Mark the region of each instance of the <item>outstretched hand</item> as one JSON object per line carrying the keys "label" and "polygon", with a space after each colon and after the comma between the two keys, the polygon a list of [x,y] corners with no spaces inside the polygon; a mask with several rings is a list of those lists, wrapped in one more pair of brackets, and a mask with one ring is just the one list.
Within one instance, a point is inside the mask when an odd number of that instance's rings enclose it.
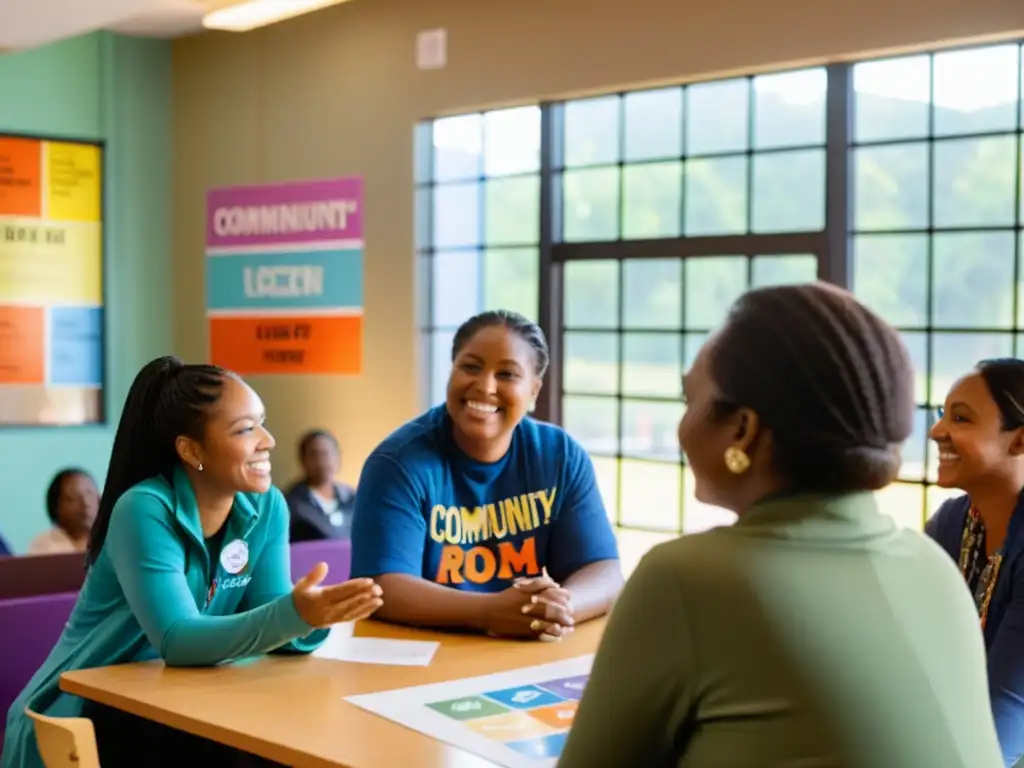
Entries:
{"label": "outstretched hand", "polygon": [[334,624],[365,619],[375,612],[383,604],[381,587],[371,579],[356,579],[324,587],[320,587],[328,572],[327,563],[321,562],[316,564],[310,572],[296,583],[292,591],[292,598],[297,612],[306,623],[315,628],[325,628]]}

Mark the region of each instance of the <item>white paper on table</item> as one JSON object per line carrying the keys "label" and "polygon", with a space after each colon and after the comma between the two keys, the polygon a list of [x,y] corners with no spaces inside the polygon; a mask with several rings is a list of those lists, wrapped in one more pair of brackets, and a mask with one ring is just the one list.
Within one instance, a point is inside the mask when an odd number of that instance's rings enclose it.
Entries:
{"label": "white paper on table", "polygon": [[[535,720],[511,701],[522,701],[515,693],[526,690],[532,695],[546,691],[541,708],[550,710],[552,697],[573,706],[581,696],[593,662],[592,654],[540,665],[469,678],[346,697],[348,703],[410,729],[474,754],[505,768],[555,768],[571,722],[562,721],[561,728],[550,721],[538,732]],[[493,709],[500,700],[505,713],[493,717],[467,720],[455,719],[445,710],[460,711],[488,706]],[[521,729],[521,734],[512,742],[495,740],[495,731],[478,727],[488,721],[503,728]]]}
{"label": "white paper on table", "polygon": [[403,666],[428,666],[440,644],[439,642],[365,637],[355,637],[343,632],[332,631],[326,641],[311,654],[316,657],[356,663]]}

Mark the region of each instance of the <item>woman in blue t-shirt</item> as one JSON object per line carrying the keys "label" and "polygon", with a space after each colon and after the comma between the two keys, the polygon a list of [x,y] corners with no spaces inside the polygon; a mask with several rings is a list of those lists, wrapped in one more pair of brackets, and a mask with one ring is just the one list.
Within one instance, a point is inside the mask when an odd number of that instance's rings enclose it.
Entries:
{"label": "woman in blue t-shirt", "polygon": [[446,402],[400,427],[380,444],[366,461],[358,486],[353,524],[353,577],[375,577],[389,598],[376,618],[414,625],[474,629],[496,635],[558,640],[576,624],[606,613],[622,584],[617,546],[588,455],[562,428],[527,417],[538,397],[550,355],[541,328],[515,312],[493,311],[475,316],[461,326],[454,337]]}

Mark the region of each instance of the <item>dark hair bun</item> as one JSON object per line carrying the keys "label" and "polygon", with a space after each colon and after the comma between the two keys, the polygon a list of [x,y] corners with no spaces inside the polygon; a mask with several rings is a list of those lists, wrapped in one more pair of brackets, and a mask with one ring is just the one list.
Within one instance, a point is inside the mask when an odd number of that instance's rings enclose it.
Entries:
{"label": "dark hair bun", "polygon": [[900,445],[896,444],[883,448],[872,446],[857,446],[834,451],[814,450],[802,462],[796,452],[802,447],[787,445],[784,441],[775,453],[781,472],[809,490],[819,490],[825,492],[837,492],[853,490],[877,490],[886,486],[896,479],[901,465]]}
{"label": "dark hair bun", "polygon": [[809,491],[836,492],[880,489],[896,478],[900,464],[899,447],[912,432],[914,415],[913,371],[909,356],[897,332],[848,292],[826,283],[770,287],[749,292],[737,300],[712,350],[711,375],[727,400],[754,410],[773,435],[774,459],[778,470],[796,486]]}

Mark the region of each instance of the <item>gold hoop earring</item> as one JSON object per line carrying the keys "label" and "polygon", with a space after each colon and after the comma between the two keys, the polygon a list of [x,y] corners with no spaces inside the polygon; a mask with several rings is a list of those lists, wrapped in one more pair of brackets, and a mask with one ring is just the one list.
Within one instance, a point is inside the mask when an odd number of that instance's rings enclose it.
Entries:
{"label": "gold hoop earring", "polygon": [[734,474],[738,475],[742,474],[749,469],[751,463],[748,454],[740,448],[731,445],[724,453],[724,461],[728,470]]}

